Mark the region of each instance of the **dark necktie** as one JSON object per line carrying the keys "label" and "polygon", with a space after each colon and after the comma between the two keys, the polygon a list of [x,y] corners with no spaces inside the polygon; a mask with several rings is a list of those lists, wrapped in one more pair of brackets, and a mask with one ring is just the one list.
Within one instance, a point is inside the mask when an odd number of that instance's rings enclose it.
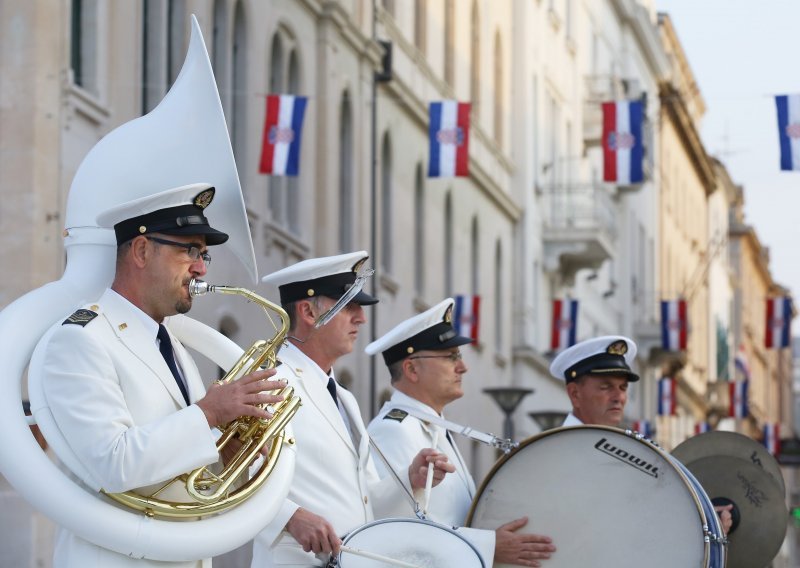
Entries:
{"label": "dark necktie", "polygon": [[336,384],[333,378],[330,376],[327,385],[327,389],[331,396],[338,409],[338,399],[336,389]]}
{"label": "dark necktie", "polygon": [[189,405],[189,399],[187,391],[178,371],[169,335],[166,329],[163,325],[159,324],[159,327],[157,335],[159,342],[159,349],[175,380],[182,394],[187,405]]}

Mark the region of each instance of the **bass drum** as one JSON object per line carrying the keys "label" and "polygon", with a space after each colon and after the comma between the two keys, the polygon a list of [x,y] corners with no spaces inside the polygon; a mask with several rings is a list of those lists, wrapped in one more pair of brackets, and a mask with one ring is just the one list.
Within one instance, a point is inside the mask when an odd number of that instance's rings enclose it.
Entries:
{"label": "bass drum", "polygon": [[[343,540],[343,544],[350,548],[379,555],[422,568],[485,568],[485,564],[475,547],[455,531],[443,525],[427,521],[408,518],[394,518],[375,521],[364,525],[350,532]],[[390,567],[394,565],[345,551],[341,551],[333,565],[342,568],[367,568]]]}
{"label": "bass drum", "polygon": [[617,568],[693,568],[722,568],[725,564],[725,552],[718,536],[722,532],[710,501],[702,488],[675,459],[638,434],[603,426],[578,426],[551,430],[525,440],[512,452],[497,462],[478,490],[467,519],[467,526],[492,530],[511,520],[527,515],[529,521],[522,531],[551,536],[557,550],[547,562],[548,568],[574,568],[578,566],[613,566]]}

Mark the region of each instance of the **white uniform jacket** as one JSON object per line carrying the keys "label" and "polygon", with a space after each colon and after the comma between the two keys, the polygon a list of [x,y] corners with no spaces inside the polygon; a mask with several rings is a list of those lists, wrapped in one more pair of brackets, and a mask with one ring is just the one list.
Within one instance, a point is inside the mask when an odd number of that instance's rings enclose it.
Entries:
{"label": "white uniform jacket", "polygon": [[[280,351],[276,378],[286,378],[302,401],[302,405],[290,423],[298,446],[294,476],[287,500],[274,520],[255,537],[252,567],[293,566],[299,567],[324,566],[326,561],[307,552],[283,529],[299,506],[321,516],[331,523],[340,537],[374,519],[398,514],[398,507],[411,511],[412,507],[396,482],[391,479],[381,480],[370,457],[369,440],[356,399],[340,385],[337,389],[337,396],[350,420],[350,427],[356,442],[352,440],[339,411],[326,387],[328,376],[320,367],[292,344],[288,342]],[[403,480],[407,480],[408,462]]]}
{"label": "white uniform jacket", "polygon": [[[108,290],[96,303],[84,307],[99,315],[82,324],[56,324],[41,342],[44,392],[55,420],[71,449],[85,469],[87,478],[82,480],[92,491],[101,488],[109,492],[120,492],[138,488],[140,493],[148,494],[162,482],[197,467],[216,462],[219,458],[212,432],[202,411],[195,405],[187,406],[173,376],[156,345],[155,338],[142,320],[143,313],[115,292]],[[210,567],[210,560],[169,563],[134,559],[97,546],[61,528],[57,539],[54,556],[54,567],[88,567],[119,568],[148,566],[157,567]],[[188,386],[190,401],[204,397],[205,388],[195,364],[181,344],[172,338],[173,350]],[[175,486],[160,494],[162,498],[180,500],[186,491]]]}
{"label": "white uniform jacket", "polygon": [[573,426],[583,425],[583,422],[579,419],[571,412],[567,416],[562,424],[562,427]]}
{"label": "white uniform jacket", "polygon": [[[462,527],[469,511],[476,489],[474,481],[456,445],[448,441],[445,428],[426,422],[402,411],[391,413],[398,405],[417,409],[425,414],[438,415],[436,411],[427,405],[399,391],[394,391],[390,400],[384,405],[368,427],[369,434],[395,471],[402,472],[420,450],[433,447],[434,432],[439,431],[438,441],[435,449],[445,454],[456,469],[455,473],[446,475],[444,480],[431,490],[427,513],[430,520],[452,527]],[[495,535],[493,531],[460,528],[459,532],[475,545],[490,567],[494,553]],[[374,456],[379,473],[383,476],[389,475],[384,464],[378,457]],[[421,503],[424,491],[418,490],[415,496]],[[414,516],[411,511],[403,516]]]}

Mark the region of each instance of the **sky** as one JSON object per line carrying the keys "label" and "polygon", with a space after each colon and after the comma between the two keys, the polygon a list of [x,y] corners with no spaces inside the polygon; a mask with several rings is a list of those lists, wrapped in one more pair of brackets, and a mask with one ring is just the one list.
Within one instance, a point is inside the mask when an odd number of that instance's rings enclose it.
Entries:
{"label": "sky", "polygon": [[701,135],[707,151],[725,164],[734,182],[743,186],[745,194],[745,222],[755,227],[762,245],[769,248],[773,279],[792,290],[796,305],[800,305],[800,172],[780,172],[775,95],[800,93],[800,66],[794,59],[800,52],[800,0],[655,0],[657,9],[670,15],[707,107],[701,128]]}

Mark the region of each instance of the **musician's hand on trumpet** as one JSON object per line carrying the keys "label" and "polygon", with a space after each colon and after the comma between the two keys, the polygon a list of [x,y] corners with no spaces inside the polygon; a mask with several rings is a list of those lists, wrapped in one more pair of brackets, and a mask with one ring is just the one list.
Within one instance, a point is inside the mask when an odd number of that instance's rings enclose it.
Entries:
{"label": "musician's hand on trumpet", "polygon": [[416,455],[408,469],[408,473],[410,484],[413,489],[425,489],[428,474],[429,464],[433,464],[433,476],[432,485],[436,486],[443,480],[446,474],[455,472],[455,467],[448,460],[446,455],[431,448],[427,448],[422,450]]}
{"label": "musician's hand on trumpet", "polygon": [[208,390],[205,397],[196,402],[197,406],[203,411],[210,426],[214,427],[225,424],[242,416],[249,416],[266,419],[272,418],[272,414],[258,405],[276,404],[282,401],[284,397],[263,392],[284,388],[285,384],[283,380],[268,380],[276,373],[274,369],[258,370],[226,384],[213,383]]}
{"label": "musician's hand on trumpet", "polygon": [[524,566],[539,567],[543,565],[537,560],[548,559],[556,549],[550,537],[539,535],[516,532],[528,523],[528,517],[523,517],[500,526],[496,531],[495,551],[494,562]]}
{"label": "musician's hand on trumpet", "polygon": [[285,529],[302,546],[304,551],[319,554],[325,554],[338,555],[342,542],[334,528],[326,519],[303,508],[298,508],[287,523]]}

